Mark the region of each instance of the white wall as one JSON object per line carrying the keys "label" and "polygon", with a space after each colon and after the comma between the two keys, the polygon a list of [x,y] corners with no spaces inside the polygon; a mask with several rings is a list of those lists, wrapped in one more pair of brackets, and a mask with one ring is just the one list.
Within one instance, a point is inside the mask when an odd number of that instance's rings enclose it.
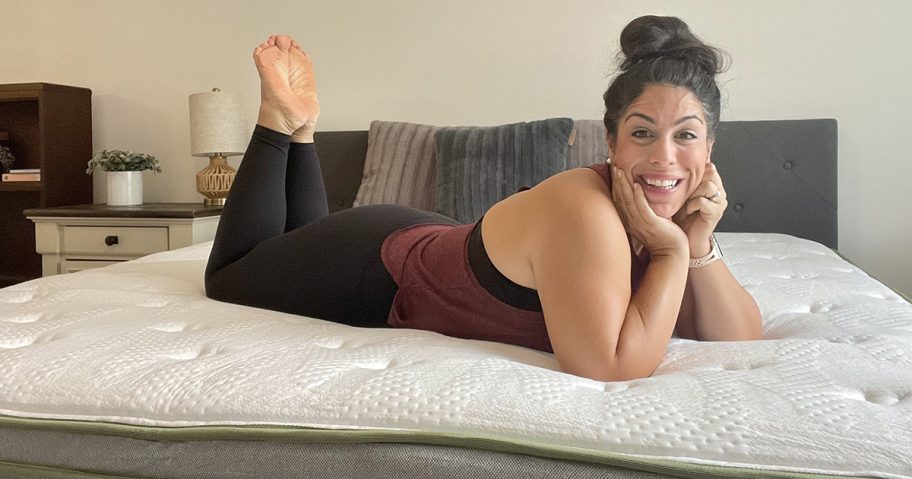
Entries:
{"label": "white wall", "polygon": [[[256,117],[258,81],[250,56],[254,46],[272,32],[288,32],[300,40],[316,61],[322,107],[321,129],[366,129],[371,119],[404,120],[437,124],[491,124],[556,116],[600,118],[600,97],[611,71],[619,32],[630,19],[645,13],[680,15],[705,40],[725,48],[735,61],[723,80],[727,100],[722,119],[838,118],[840,139],[839,190],[840,251],[876,276],[912,295],[912,205],[908,149],[912,75],[910,56],[912,1],[851,2],[775,0],[737,1],[668,0],[635,2],[528,0],[452,0],[446,1],[268,0],[252,1],[0,0],[0,83],[49,82],[90,87],[94,93],[94,147],[131,149],[155,154],[163,163],[165,174],[145,176],[146,201],[197,202],[193,176],[208,160],[190,157],[187,95],[216,87],[244,94],[251,130]],[[96,180],[96,201],[103,202],[103,182]]]}

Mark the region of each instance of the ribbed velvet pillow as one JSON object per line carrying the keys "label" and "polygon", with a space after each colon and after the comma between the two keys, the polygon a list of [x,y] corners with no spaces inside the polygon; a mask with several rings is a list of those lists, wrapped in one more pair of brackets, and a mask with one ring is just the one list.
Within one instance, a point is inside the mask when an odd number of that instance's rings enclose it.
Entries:
{"label": "ribbed velvet pillow", "polygon": [[602,120],[583,119],[575,121],[573,138],[569,148],[567,169],[590,166],[589,165],[605,161],[608,155],[608,147],[606,137],[606,129]]}
{"label": "ribbed velvet pillow", "polygon": [[520,187],[527,186],[531,187],[551,176],[566,169],[568,141],[574,122],[569,118],[555,118],[545,120],[511,124],[493,127],[439,127],[433,134],[437,145],[437,178],[436,211],[465,224],[477,221],[490,206],[516,192]]}
{"label": "ribbed velvet pillow", "polygon": [[370,126],[363,178],[352,206],[359,206],[373,204],[398,204],[433,211],[435,207],[436,185],[436,149],[433,134],[435,126],[401,122],[373,121]]}

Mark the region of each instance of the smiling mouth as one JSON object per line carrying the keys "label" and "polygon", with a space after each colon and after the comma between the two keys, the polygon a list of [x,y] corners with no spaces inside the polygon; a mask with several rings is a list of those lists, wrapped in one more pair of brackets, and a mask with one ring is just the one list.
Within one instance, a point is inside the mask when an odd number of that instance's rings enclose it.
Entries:
{"label": "smiling mouth", "polygon": [[652,189],[667,191],[673,190],[681,183],[682,179],[655,179],[643,177],[640,177],[640,180],[646,185]]}

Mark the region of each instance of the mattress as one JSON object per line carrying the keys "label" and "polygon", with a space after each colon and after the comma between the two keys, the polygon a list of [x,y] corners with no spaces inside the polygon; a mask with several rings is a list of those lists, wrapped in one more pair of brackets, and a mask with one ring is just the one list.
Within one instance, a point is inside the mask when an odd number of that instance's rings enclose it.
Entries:
{"label": "mattress", "polygon": [[835,476],[912,478],[912,303],[819,243],[779,234],[719,233],[718,238],[732,272],[759,303],[764,321],[764,340],[748,342],[702,342],[673,338],[658,370],[649,378],[620,382],[601,382],[563,374],[551,354],[514,346],[446,337],[432,332],[400,329],[360,329],[315,319],[217,302],[204,297],[202,277],[211,242],[103,268],[39,279],[0,290],[0,425],[7,431],[52,431],[56,434],[88,434],[153,441],[240,441],[322,443],[415,444],[504,452],[693,477],[771,476],[780,477]]}

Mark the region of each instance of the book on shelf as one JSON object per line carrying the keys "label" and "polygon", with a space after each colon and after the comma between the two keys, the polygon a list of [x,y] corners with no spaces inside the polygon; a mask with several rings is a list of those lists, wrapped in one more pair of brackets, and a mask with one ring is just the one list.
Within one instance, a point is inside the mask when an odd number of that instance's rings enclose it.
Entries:
{"label": "book on shelf", "polygon": [[11,169],[8,174],[16,174],[35,173],[40,173],[40,169],[38,168],[33,168],[29,169]]}
{"label": "book on shelf", "polygon": [[36,182],[41,180],[40,173],[4,173],[0,179],[4,182]]}

